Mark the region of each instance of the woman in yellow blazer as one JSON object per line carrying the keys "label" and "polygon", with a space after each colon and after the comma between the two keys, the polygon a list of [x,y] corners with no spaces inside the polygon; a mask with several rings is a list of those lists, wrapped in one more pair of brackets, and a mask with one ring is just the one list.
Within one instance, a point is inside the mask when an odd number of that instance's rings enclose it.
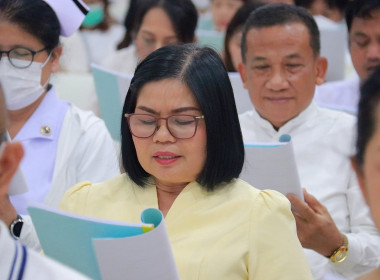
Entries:
{"label": "woman in yellow blazer", "polygon": [[244,148],[232,88],[222,61],[216,52],[208,48],[200,48],[193,45],[166,46],[152,53],[137,67],[124,103],[121,129],[123,166],[126,173],[100,184],[81,183],[68,190],[59,206],[63,210],[100,218],[140,223],[140,212],[146,208],[153,207],[160,209],[163,213],[177,266],[181,279],[280,279],[299,280],[312,279],[303,250],[297,237],[295,223],[288,200],[279,193],[271,190],[261,191],[238,179],[244,160]]}

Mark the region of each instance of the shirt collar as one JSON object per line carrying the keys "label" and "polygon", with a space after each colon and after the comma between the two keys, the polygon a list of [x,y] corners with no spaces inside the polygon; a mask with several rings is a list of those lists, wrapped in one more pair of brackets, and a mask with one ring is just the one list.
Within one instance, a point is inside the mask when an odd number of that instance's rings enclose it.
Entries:
{"label": "shirt collar", "polygon": [[308,121],[311,117],[316,116],[318,108],[318,107],[313,100],[308,107],[300,113],[300,114],[283,125],[278,131],[274,129],[274,128],[271,123],[267,120],[261,117],[256,110],[253,110],[253,116],[258,125],[268,132],[271,135],[279,134],[280,135],[289,133],[297,127],[302,126],[309,126],[311,125]]}
{"label": "shirt collar", "polygon": [[[181,192],[175,200],[165,218],[165,220],[170,219],[174,219],[179,218],[178,213],[182,213],[182,210],[192,206],[195,203],[201,201],[206,197],[209,196],[218,191],[219,188],[216,188],[213,192],[209,192],[195,181],[188,184]],[[158,204],[157,191],[153,178],[149,177],[146,184],[142,187],[135,185],[133,191],[135,194],[135,199],[138,200],[141,207],[141,211],[146,208],[152,207],[159,208]]]}
{"label": "shirt collar", "polygon": [[50,90],[46,94],[42,101],[36,110],[22,128],[19,132],[14,139],[14,141],[22,141],[28,139],[32,139],[39,138],[43,139],[52,140],[59,136],[59,131],[57,131],[61,121],[60,114],[63,112],[61,111],[66,109],[67,103],[59,99],[56,94],[54,87],[52,86]]}

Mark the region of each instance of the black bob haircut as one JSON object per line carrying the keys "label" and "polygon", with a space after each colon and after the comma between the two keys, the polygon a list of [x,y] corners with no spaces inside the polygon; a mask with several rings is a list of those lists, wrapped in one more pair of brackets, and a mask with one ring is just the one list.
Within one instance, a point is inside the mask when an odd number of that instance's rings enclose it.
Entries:
{"label": "black bob haircut", "polygon": [[134,113],[139,93],[143,86],[150,82],[158,81],[166,79],[176,79],[180,81],[190,89],[199,105],[204,117],[207,137],[206,160],[202,170],[196,180],[201,185],[211,192],[217,184],[226,183],[239,176],[244,162],[244,146],[232,88],[227,72],[220,57],[213,49],[205,47],[201,48],[193,44],[185,44],[181,45],[172,45],[161,48],[153,52],[137,66],[124,103],[121,124],[121,143],[122,161],[124,169],[130,178],[138,185],[143,186],[151,175],[146,172],[139,163],[132,137],[124,113]]}
{"label": "black bob haircut", "polygon": [[42,0],[0,0],[0,20],[7,21],[16,25],[37,38],[45,47],[47,52],[50,52],[59,45],[60,28],[60,24],[56,15],[52,8],[47,3]]}
{"label": "black bob haircut", "polygon": [[266,5],[255,10],[251,13],[244,26],[243,30],[241,47],[243,63],[246,61],[247,44],[247,34],[251,29],[285,25],[289,23],[300,23],[305,25],[310,35],[310,45],[316,58],[320,53],[320,35],[318,27],[312,15],[304,8],[292,5],[282,4],[273,4],[269,5]]}
{"label": "black bob haircut", "polygon": [[378,9],[380,9],[380,0],[354,0],[348,2],[346,10],[346,22],[348,30],[349,32],[351,29],[352,23],[354,18],[358,18],[369,19],[372,17],[372,12]]}
{"label": "black bob haircut", "polygon": [[380,65],[376,70],[364,83],[361,88],[361,93],[358,110],[357,138],[356,145],[356,152],[355,159],[357,164],[359,168],[362,168],[364,162],[364,158],[365,150],[367,146],[375,131],[376,125],[379,120],[378,119],[380,111]]}

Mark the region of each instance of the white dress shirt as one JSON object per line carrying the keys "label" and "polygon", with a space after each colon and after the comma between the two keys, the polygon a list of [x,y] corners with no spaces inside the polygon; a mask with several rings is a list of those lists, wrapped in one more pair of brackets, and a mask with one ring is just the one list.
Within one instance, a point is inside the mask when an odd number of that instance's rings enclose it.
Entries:
{"label": "white dress shirt", "polygon": [[60,70],[65,72],[84,73],[90,72],[90,63],[101,64],[106,57],[114,55],[113,54],[117,52],[117,45],[123,38],[125,31],[124,25],[114,24],[108,30],[104,31],[96,29],[97,30],[79,30],[69,37],[63,37],[61,38],[63,49],[63,53],[60,62]]}
{"label": "white dress shirt", "polygon": [[319,200],[329,211],[339,230],[347,235],[349,242],[349,252],[346,260],[341,263],[333,263],[327,258],[311,250],[305,249],[313,275],[315,279],[352,279],[380,265],[380,238],[370,216],[369,210],[363,199],[353,170],[350,164],[349,157],[354,153],[355,133],[355,127],[356,121],[355,117],[346,113],[318,107],[314,102],[297,117],[289,121],[277,131],[273,127],[268,121],[260,117],[254,109],[239,115],[244,142],[270,142],[277,141],[282,134],[289,134],[292,140],[298,169],[302,186]]}
{"label": "white dress shirt", "polygon": [[357,114],[359,100],[360,98],[360,83],[359,76],[348,80],[332,82],[328,82],[316,88],[314,99],[315,102],[322,107],[340,110],[345,111],[352,114]]}

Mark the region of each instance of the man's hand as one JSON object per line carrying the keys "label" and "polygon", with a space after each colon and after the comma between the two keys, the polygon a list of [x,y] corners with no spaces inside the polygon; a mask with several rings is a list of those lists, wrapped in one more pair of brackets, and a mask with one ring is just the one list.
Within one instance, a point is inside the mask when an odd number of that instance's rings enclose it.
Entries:
{"label": "man's hand", "polygon": [[328,211],[315,197],[303,190],[305,202],[302,201],[293,194],[288,194],[287,196],[292,205],[292,211],[296,221],[298,237],[303,247],[306,248],[311,249],[329,258],[335,250],[344,244],[344,238],[336,226]]}

